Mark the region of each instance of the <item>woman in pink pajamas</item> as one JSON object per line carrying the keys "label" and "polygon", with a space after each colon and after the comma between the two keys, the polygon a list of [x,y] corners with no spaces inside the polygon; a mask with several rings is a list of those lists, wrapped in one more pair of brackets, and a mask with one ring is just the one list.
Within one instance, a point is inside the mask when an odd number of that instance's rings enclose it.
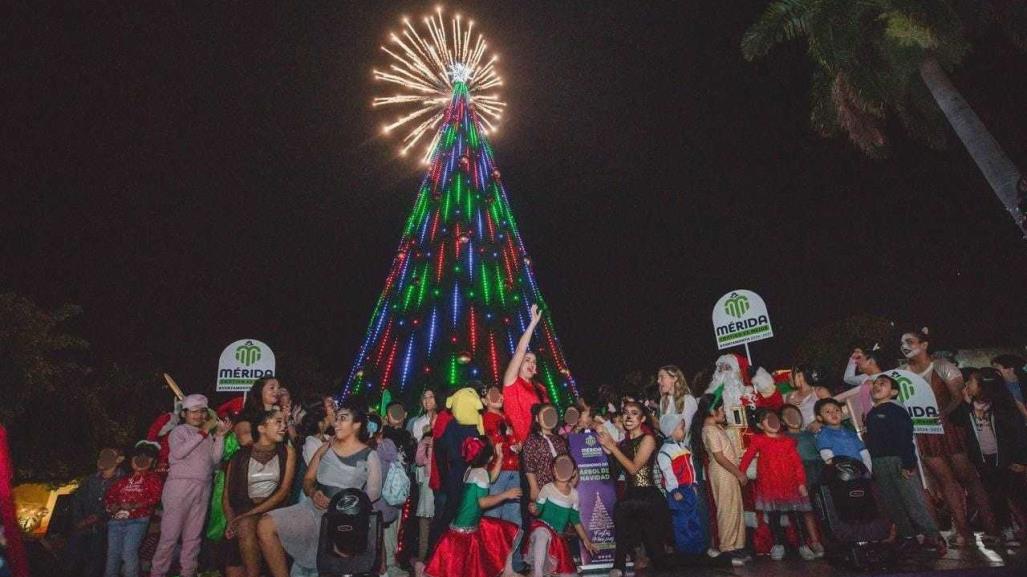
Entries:
{"label": "woman in pink pajamas", "polygon": [[161,522],[160,540],[152,561],[151,577],[165,577],[170,567],[175,544],[181,539],[180,565],[182,577],[195,577],[204,524],[210,497],[214,468],[221,461],[224,444],[224,436],[231,426],[225,421],[208,420],[208,400],[202,395],[194,394],[186,397],[182,404],[182,423],[169,433],[170,469],[162,494],[163,516]]}

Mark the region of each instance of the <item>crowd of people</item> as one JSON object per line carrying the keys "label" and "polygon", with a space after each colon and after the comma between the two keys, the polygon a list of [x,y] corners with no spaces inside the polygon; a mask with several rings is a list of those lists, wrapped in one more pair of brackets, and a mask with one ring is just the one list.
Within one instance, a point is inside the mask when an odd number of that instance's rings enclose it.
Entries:
{"label": "crowd of people", "polygon": [[[501,383],[470,383],[457,391],[424,388],[414,416],[398,401],[372,407],[365,399],[318,395],[301,405],[275,377],[257,380],[244,402],[212,407],[203,395],[186,395],[176,413],[157,421],[150,436],[127,451],[112,446],[99,452],[96,473],[85,480],[75,496],[74,529],[65,550],[66,575],[138,577],[148,534],[156,540],[148,575],[165,577],[175,564],[183,577],[195,577],[201,562],[229,576],[316,576],[321,519],[336,493],[353,488],[365,494],[384,524],[379,575],[449,577],[576,575],[581,554],[601,552],[580,520],[578,465],[569,450],[568,435],[591,431],[607,456],[611,479],[617,483],[612,577],[623,576],[630,558],[636,570],[685,563],[744,565],[759,553],[778,561],[790,553],[808,561],[824,556],[826,539],[812,500],[826,466],[849,460],[870,472],[896,547],[936,553],[977,543],[976,528],[985,547],[1017,547],[1027,524],[1027,439],[1024,358],[1000,355],[988,367],[959,369],[950,360],[932,355],[927,330],[907,331],[895,345],[869,343],[854,350],[838,391],[824,371],[800,364],[780,383],[762,369],[751,370],[738,355],[725,355],[690,384],[678,366],[659,367],[653,387],[627,393],[606,387],[559,412],[535,377],[535,355],[527,349],[540,314],[533,306],[531,323],[520,339]],[[901,384],[887,373],[901,353],[905,369],[923,376],[937,399],[943,434],[918,433],[901,401]]]}

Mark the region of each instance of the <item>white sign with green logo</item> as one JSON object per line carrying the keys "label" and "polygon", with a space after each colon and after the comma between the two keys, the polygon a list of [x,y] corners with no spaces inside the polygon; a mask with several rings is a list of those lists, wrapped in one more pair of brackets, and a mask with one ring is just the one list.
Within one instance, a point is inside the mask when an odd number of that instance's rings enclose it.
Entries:
{"label": "white sign with green logo", "polygon": [[943,426],[940,420],[940,414],[935,395],[931,386],[924,378],[917,374],[906,370],[898,369],[882,373],[895,380],[899,388],[899,395],[898,400],[908,412],[914,424],[914,432],[918,434],[944,434]]}
{"label": "white sign with green logo", "polygon": [[774,337],[766,305],[762,298],[754,292],[742,288],[727,293],[718,300],[713,310],[712,319],[717,343],[720,350]]}
{"label": "white sign with green logo", "polygon": [[244,339],[232,343],[225,348],[220,356],[217,381],[216,392],[246,392],[258,378],[274,376],[276,363],[274,354],[270,348],[261,341],[250,339]]}

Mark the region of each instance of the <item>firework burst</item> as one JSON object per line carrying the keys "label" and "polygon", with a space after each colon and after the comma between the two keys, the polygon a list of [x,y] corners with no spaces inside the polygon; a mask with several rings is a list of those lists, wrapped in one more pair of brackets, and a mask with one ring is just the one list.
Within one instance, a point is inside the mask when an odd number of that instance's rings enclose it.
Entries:
{"label": "firework burst", "polygon": [[373,70],[374,79],[399,87],[396,95],[375,97],[372,102],[373,107],[390,107],[400,114],[381,128],[386,135],[399,130],[405,130],[400,146],[400,154],[404,155],[430,136],[422,159],[427,162],[437,142],[444,109],[450,101],[455,83],[464,83],[486,132],[494,132],[506,105],[498,93],[503,83],[496,69],[497,55],[489,55],[484,37],[474,31],[474,21],[463,21],[458,13],[446,25],[441,8],[437,8],[435,15],[423,18],[424,32],[419,32],[408,19],[404,18],[402,31],[389,35],[389,43],[380,48],[391,58],[386,70]]}

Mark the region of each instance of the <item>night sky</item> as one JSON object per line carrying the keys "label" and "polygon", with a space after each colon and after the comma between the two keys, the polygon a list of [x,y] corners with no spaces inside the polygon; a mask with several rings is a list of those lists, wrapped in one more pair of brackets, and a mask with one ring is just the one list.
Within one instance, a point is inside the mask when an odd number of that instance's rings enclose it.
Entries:
{"label": "night sky", "polygon": [[[446,5],[473,17],[500,56],[509,111],[493,143],[514,212],[573,371],[586,388],[673,361],[694,372],[716,356],[709,312],[718,296],[736,287],[756,290],[766,299],[777,337],[752,346],[757,361],[780,368],[809,329],[859,312],[930,325],[948,347],[1023,343],[1027,338],[1027,246],[954,135],[947,151],[931,151],[893,131],[895,147],[889,160],[867,160],[843,139],[823,140],[808,128],[808,68],[801,45],[778,48],[764,62],[745,63],[738,48],[740,37],[766,1],[665,3],[469,3]],[[369,71],[387,60],[378,47],[404,14],[420,18],[434,4],[334,3],[315,5],[284,3],[262,10],[214,6],[181,11],[153,6],[25,9],[8,21],[10,54],[1,70],[3,135],[0,240],[0,291],[12,290],[48,307],[74,302],[85,309],[72,328],[91,342],[95,362],[143,363],[172,373],[191,390],[212,386],[220,349],[237,338],[261,338],[277,351],[280,372],[287,380],[291,362],[312,364],[335,376],[350,370],[420,181],[419,167],[378,134],[383,118],[369,107],[376,88]],[[1027,168],[1026,60],[996,37],[984,36],[954,80],[1016,164]]]}

